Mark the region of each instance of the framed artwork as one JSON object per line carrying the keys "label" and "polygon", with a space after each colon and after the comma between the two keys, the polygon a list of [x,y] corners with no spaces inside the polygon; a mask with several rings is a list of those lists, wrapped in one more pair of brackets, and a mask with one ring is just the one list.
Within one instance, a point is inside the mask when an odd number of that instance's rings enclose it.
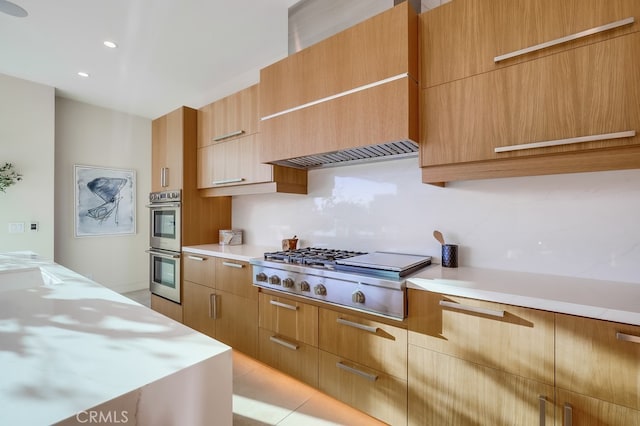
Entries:
{"label": "framed artwork", "polygon": [[75,200],[75,237],[81,237],[126,234],[136,234],[136,196],[135,192],[136,184],[135,170],[105,168],[79,165],[74,165]]}

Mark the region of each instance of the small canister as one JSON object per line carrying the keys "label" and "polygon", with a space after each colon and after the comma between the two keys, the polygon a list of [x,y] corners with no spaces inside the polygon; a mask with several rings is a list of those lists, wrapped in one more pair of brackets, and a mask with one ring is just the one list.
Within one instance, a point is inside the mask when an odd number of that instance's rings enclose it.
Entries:
{"label": "small canister", "polygon": [[458,267],[458,246],[454,244],[442,244],[442,266],[445,267],[454,268]]}
{"label": "small canister", "polygon": [[219,245],[242,245],[242,237],[243,233],[242,230],[219,230]]}

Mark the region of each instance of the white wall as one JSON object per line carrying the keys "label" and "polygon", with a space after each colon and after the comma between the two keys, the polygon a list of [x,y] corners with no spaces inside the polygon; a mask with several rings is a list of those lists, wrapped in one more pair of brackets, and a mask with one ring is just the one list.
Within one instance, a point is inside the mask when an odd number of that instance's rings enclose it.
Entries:
{"label": "white wall", "polygon": [[440,260],[440,246],[431,235],[435,229],[442,231],[446,240],[460,245],[460,265],[544,273],[640,283],[640,170],[589,173],[457,182],[442,188],[421,184],[417,158],[309,171],[309,196],[278,194],[233,197],[233,227],[244,230],[244,243],[277,247],[283,237],[299,236],[301,246],[314,246],[371,251],[378,250],[432,255]]}
{"label": "white wall", "polygon": [[[151,161],[151,120],[62,98],[56,98],[56,158],[55,162],[56,190],[56,220],[55,261],[116,291],[123,292],[148,288],[148,255],[144,252],[148,248],[149,234],[149,216],[145,207],[150,189]],[[136,205],[137,227],[135,235],[104,236],[75,238],[74,225],[74,168],[76,164],[83,165],[135,170],[137,179],[136,192]]]}
{"label": "white wall", "polygon": [[[55,109],[53,88],[0,74],[0,164],[7,162],[13,163],[19,173],[23,175],[23,180],[8,188],[5,193],[0,192],[0,252],[23,250],[31,250],[46,258],[54,259],[54,121]],[[24,223],[26,229],[24,233],[8,233],[8,223]],[[28,225],[33,221],[39,223],[39,231],[28,231]]]}

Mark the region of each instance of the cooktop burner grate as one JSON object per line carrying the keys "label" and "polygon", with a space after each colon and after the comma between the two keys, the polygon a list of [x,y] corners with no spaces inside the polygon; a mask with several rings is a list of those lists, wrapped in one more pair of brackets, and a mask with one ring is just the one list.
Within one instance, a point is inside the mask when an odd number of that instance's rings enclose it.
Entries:
{"label": "cooktop burner grate", "polygon": [[287,251],[281,251],[264,253],[264,260],[288,263],[322,268],[331,269],[335,269],[336,260],[346,259],[355,256],[367,254],[366,252],[351,251],[311,247]]}

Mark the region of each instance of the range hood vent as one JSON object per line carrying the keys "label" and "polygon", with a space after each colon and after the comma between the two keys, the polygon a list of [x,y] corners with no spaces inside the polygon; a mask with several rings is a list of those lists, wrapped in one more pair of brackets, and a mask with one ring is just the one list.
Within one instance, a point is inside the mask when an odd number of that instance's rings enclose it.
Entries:
{"label": "range hood vent", "polygon": [[399,159],[400,158],[417,157],[418,153],[418,144],[410,140],[401,141],[378,144],[320,154],[299,157],[283,160],[273,162],[273,164],[301,169],[309,169],[347,165],[360,163]]}

